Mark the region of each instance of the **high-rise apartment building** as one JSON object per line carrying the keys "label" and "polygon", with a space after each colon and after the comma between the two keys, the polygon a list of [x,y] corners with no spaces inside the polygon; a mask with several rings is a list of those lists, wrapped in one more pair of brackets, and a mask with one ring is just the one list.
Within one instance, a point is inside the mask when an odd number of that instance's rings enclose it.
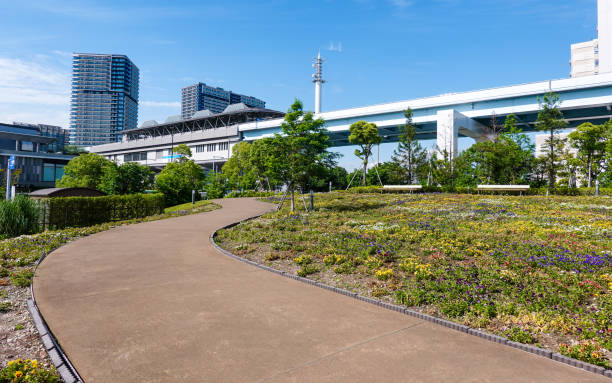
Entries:
{"label": "high-rise apartment building", "polygon": [[91,146],[120,141],[122,131],[137,128],[139,85],[139,70],[127,56],[110,54],[88,54],[74,53],[73,58],[72,92],[71,99],[71,119],[70,142],[78,146]]}
{"label": "high-rise apartment building", "polygon": [[612,0],[598,0],[598,29],[599,51],[599,73],[608,73],[612,72]]}
{"label": "high-rise apartment building", "polygon": [[598,0],[598,29],[597,27],[598,38],[590,41],[574,44],[571,45],[571,58],[570,62],[571,68],[571,77],[580,77],[612,72],[612,0]]}
{"label": "high-rise apartment building", "polygon": [[243,103],[250,107],[254,107],[265,108],[265,102],[254,97],[238,94],[231,91],[227,91],[218,87],[212,87],[202,83],[198,83],[182,89],[182,119],[190,119],[195,112],[208,109],[213,113],[222,113],[228,105],[232,104]]}
{"label": "high-rise apartment building", "polygon": [[595,39],[590,41],[573,44],[571,46],[571,77],[580,77],[598,74],[599,68],[599,59],[598,40]]}

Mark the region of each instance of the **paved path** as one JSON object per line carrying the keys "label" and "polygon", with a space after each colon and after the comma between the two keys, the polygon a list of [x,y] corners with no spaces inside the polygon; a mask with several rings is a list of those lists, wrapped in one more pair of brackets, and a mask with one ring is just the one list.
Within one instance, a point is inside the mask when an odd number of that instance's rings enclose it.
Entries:
{"label": "paved path", "polygon": [[255,268],[220,254],[209,243],[209,234],[221,226],[267,211],[271,205],[249,199],[219,201],[224,207],[216,211],[118,228],[80,239],[53,252],[39,267],[34,280],[34,293],[42,314],[72,362],[86,382],[479,382],[610,382],[606,378],[527,353],[380,308],[376,306]]}

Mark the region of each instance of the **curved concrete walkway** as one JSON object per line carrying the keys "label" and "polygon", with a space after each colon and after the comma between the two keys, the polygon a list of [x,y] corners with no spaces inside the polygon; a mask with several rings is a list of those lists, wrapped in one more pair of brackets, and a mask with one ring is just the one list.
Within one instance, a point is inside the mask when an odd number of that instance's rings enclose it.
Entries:
{"label": "curved concrete walkway", "polygon": [[234,260],[219,253],[209,242],[209,235],[218,227],[269,211],[271,205],[249,199],[219,201],[223,208],[212,212],[116,228],[75,241],[53,252],[38,268],[34,281],[34,293],[41,312],[69,358],[86,382],[479,382],[610,382],[606,378],[518,350],[445,328],[271,273]]}

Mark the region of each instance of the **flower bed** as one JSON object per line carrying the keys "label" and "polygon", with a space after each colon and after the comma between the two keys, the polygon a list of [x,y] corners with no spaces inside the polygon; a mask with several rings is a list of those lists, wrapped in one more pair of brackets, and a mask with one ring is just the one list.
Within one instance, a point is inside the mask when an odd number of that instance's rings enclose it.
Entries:
{"label": "flower bed", "polygon": [[289,215],[287,211],[272,213],[219,233],[218,240],[221,245],[234,253],[270,266],[387,301],[404,304],[408,307],[506,337],[517,342],[531,343],[608,368],[612,347],[612,197],[525,197],[443,194],[393,195],[332,193],[317,196],[315,212]]}

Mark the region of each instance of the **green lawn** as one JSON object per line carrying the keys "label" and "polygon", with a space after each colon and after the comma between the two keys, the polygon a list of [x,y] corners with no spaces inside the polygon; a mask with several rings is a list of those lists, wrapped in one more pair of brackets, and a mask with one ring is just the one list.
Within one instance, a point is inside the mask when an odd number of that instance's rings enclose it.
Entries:
{"label": "green lawn", "polygon": [[270,266],[388,301],[399,303],[414,309],[498,334],[519,342],[535,344],[609,368],[612,345],[612,197],[534,197],[436,194],[393,195],[332,193],[316,195],[315,211],[308,214],[302,211],[292,215],[285,209],[219,232],[220,244],[234,253]]}
{"label": "green lawn", "polygon": [[187,211],[191,213],[198,212],[203,212],[213,210],[219,207],[219,206],[215,204],[208,200],[203,200],[197,201],[193,204],[191,202],[173,206],[164,209],[164,213],[170,213],[183,211]]}

